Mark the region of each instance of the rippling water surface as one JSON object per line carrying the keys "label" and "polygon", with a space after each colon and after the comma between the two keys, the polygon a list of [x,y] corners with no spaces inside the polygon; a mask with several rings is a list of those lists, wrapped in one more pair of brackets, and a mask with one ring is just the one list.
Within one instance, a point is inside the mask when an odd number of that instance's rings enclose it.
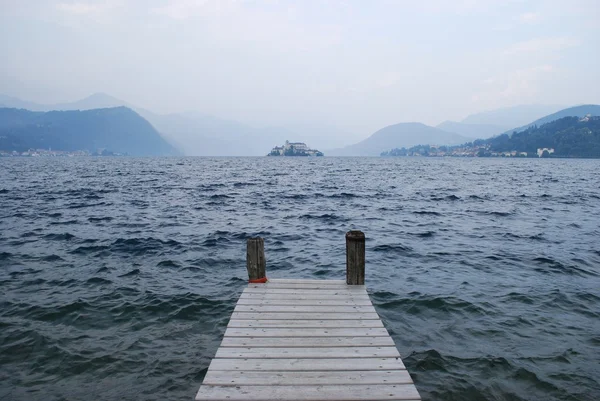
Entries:
{"label": "rippling water surface", "polygon": [[69,159],[0,159],[0,400],[192,400],[218,346],[235,303],[246,282],[245,238],[257,235],[265,237],[268,276],[283,278],[343,279],[345,270],[345,233],[349,229],[362,229],[367,235],[367,286],[377,309],[391,333],[420,392],[425,400],[600,400],[600,162],[589,160],[553,160],[277,158],[77,158]]}

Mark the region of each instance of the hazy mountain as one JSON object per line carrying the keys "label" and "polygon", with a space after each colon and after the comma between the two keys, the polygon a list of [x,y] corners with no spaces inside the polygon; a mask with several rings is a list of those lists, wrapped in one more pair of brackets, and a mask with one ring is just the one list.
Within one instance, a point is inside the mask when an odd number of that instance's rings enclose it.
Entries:
{"label": "hazy mountain", "polygon": [[88,110],[95,109],[112,108],[121,106],[125,106],[131,109],[135,109],[136,108],[125,102],[104,93],[95,93],[83,99],[74,102],[64,103],[47,106],[50,107],[47,111],[54,110]]}
{"label": "hazy mountain", "polygon": [[521,105],[477,113],[468,116],[460,122],[466,124],[475,124],[492,125],[508,127],[519,127],[544,116],[556,112],[565,106],[551,105]]}
{"label": "hazy mountain", "polygon": [[25,109],[33,111],[45,111],[45,106],[43,105],[32,102],[24,101],[20,99],[6,95],[0,94],[0,104],[2,107],[9,108]]}
{"label": "hazy mountain", "polygon": [[36,149],[44,149],[51,148],[55,150],[71,151],[84,150],[92,152],[104,149],[114,152],[142,156],[174,155],[179,153],[164,140],[151,124],[131,109],[123,107],[82,111],[76,110],[66,111],[35,112],[22,109],[6,108],[0,109],[0,150],[22,152],[31,148]]}
{"label": "hazy mountain", "polygon": [[306,141],[302,135],[288,130],[284,128],[274,127],[257,128],[234,121],[222,119],[197,113],[181,113],[165,115],[159,115],[143,110],[139,112],[146,118],[162,133],[164,137],[181,150],[184,154],[194,156],[265,156],[273,146],[280,145],[287,140]]}
{"label": "hazy mountain", "polygon": [[444,131],[438,128],[432,127],[419,123],[401,123],[386,127],[377,131],[368,138],[356,144],[342,148],[328,151],[324,154],[334,156],[378,156],[383,152],[393,148],[410,147],[421,144],[453,145],[463,143],[470,139],[458,134]]}
{"label": "hazy mountain", "polygon": [[445,131],[459,134],[471,138],[487,138],[504,132],[510,128],[510,126],[504,126],[489,124],[469,124],[452,121],[446,121],[436,126],[436,127]]}
{"label": "hazy mountain", "polygon": [[181,113],[164,115],[155,114],[145,110],[141,112],[164,136],[168,140],[180,149],[185,155],[198,156],[243,155],[234,140],[249,129],[245,126],[235,123],[206,116],[194,115],[190,113],[185,114]]}
{"label": "hazy mountain", "polygon": [[505,132],[506,134],[511,135],[514,131],[519,132],[523,131],[532,126],[540,126],[547,123],[566,117],[583,117],[589,114],[593,116],[600,116],[600,105],[582,105],[568,108],[561,110],[538,119],[534,121],[517,128],[510,129]]}
{"label": "hazy mountain", "polygon": [[13,108],[30,110],[31,111],[43,111],[66,110],[86,110],[117,107],[122,106],[133,108],[126,102],[103,93],[95,93],[83,99],[73,102],[54,104],[42,104],[26,101],[13,97],[0,94],[0,103],[6,107]]}

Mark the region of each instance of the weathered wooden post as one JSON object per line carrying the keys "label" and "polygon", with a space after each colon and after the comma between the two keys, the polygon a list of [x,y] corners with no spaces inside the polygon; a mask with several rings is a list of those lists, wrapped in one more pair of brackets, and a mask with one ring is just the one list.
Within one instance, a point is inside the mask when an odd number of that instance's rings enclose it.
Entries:
{"label": "weathered wooden post", "polygon": [[365,236],[362,231],[354,230],[346,233],[346,251],[347,261],[346,281],[348,285],[364,285],[365,275]]}
{"label": "weathered wooden post", "polygon": [[250,283],[263,283],[267,281],[266,276],[266,263],[264,251],[264,240],[260,236],[255,238],[249,238],[247,241],[247,269]]}

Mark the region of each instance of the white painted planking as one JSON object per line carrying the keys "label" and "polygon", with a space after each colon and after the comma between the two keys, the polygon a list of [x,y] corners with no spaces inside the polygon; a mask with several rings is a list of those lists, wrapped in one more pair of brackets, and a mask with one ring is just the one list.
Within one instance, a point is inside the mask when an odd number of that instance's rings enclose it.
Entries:
{"label": "white painted planking", "polygon": [[357,384],[352,386],[330,385],[308,386],[202,386],[195,397],[197,401],[221,400],[225,401],[273,401],[286,400],[309,401],[325,401],[329,400],[344,401],[355,401],[368,400],[372,401],[389,400],[421,400],[413,384],[395,384],[369,385]]}
{"label": "white painted planking", "polygon": [[384,327],[382,322],[378,319],[356,320],[319,320],[315,319],[311,320],[287,319],[276,319],[266,320],[262,318],[265,317],[260,315],[258,319],[236,320],[231,319],[227,327],[234,328],[262,328],[266,327],[287,328],[323,328],[327,327],[332,328],[337,328]]}
{"label": "white painted planking", "polygon": [[367,371],[368,370],[355,371],[308,371],[300,372],[296,371],[275,373],[267,371],[223,371],[209,370],[204,379],[203,385],[260,385],[269,386],[292,385],[322,385],[326,384],[333,385],[374,384],[411,384],[412,380],[407,370]]}
{"label": "white painted planking", "polygon": [[369,313],[320,313],[298,312],[233,312],[231,319],[238,320],[260,319],[281,320],[292,320],[296,319],[309,320],[347,320],[351,319],[362,320],[379,320],[379,316],[375,312]]}
{"label": "white painted planking", "polygon": [[365,336],[374,337],[381,336],[385,337],[389,335],[385,328],[286,328],[227,328],[225,332],[225,337],[354,337]]}
{"label": "white painted planking", "polygon": [[317,358],[321,359],[326,358],[399,358],[400,354],[395,347],[372,347],[318,348],[256,348],[248,347],[246,348],[219,348],[216,354],[215,358],[241,358],[270,359],[293,358],[312,359]]}
{"label": "white painted planking", "polygon": [[232,370],[247,371],[312,371],[316,370],[323,371],[329,370],[334,371],[373,370],[402,370],[406,369],[400,358],[346,358],[346,360],[338,358],[305,359],[299,358],[263,359],[248,359],[244,358],[236,359],[227,359],[217,358],[212,360],[208,370],[224,370],[228,371]]}
{"label": "white painted planking", "polygon": [[320,313],[375,313],[375,309],[372,305],[362,306],[364,305],[335,306],[301,305],[296,306],[294,305],[241,305],[237,304],[233,312],[259,312],[263,313],[268,312],[297,312]]}
{"label": "white painted planking", "polygon": [[245,347],[249,346],[257,348],[265,347],[269,348],[284,347],[311,347],[315,348],[326,347],[345,347],[358,346],[367,347],[371,346],[375,347],[382,346],[394,346],[394,343],[390,336],[372,337],[365,336],[361,337],[224,337],[220,347]]}

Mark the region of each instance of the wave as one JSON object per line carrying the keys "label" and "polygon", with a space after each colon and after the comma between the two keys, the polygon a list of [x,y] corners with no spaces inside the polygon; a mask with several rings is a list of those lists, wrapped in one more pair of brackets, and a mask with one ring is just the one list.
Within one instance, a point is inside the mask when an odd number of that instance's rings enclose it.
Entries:
{"label": "wave", "polygon": [[159,262],[157,265],[157,267],[174,268],[180,268],[181,266],[178,262],[171,260],[166,260]]}
{"label": "wave", "polygon": [[398,244],[385,244],[381,245],[378,245],[370,249],[374,252],[392,253],[402,255],[410,255],[415,250],[409,246]]}
{"label": "wave", "polygon": [[53,255],[44,256],[42,259],[43,261],[48,262],[60,262],[64,261],[64,259],[58,255],[52,254]]}
{"label": "wave", "polygon": [[56,241],[68,241],[72,240],[76,238],[75,235],[68,233],[63,233],[61,234],[48,234],[42,237],[44,238],[44,239]]}
{"label": "wave", "polygon": [[101,277],[93,277],[87,280],[88,285],[89,284],[112,284],[112,281]]}
{"label": "wave", "polygon": [[481,306],[475,304],[462,299],[450,296],[446,297],[440,297],[411,294],[411,298],[403,298],[379,303],[378,306],[382,309],[402,310],[403,312],[415,315],[429,316],[433,313],[443,313],[458,314],[468,316],[486,316],[493,312],[489,309],[485,309]]}
{"label": "wave", "polygon": [[418,236],[416,237],[426,238],[433,237],[436,233],[433,231],[426,231],[424,232],[412,233],[408,233],[409,235]]}
{"label": "wave", "polygon": [[593,270],[589,270],[578,266],[564,264],[558,260],[550,257],[537,257],[532,260],[538,264],[538,266],[544,266],[534,268],[536,271],[546,273],[557,273],[569,275],[586,276],[600,276],[600,272],[597,272]]}
{"label": "wave", "polygon": [[424,215],[441,216],[442,214],[438,212],[434,211],[414,211],[411,213],[415,214]]}
{"label": "wave", "polygon": [[103,217],[89,217],[88,220],[90,222],[94,222],[92,223],[99,222],[107,221],[111,221],[115,218],[109,216],[105,216]]}
{"label": "wave", "polygon": [[461,199],[461,198],[455,195],[451,194],[452,195],[444,196],[446,197],[433,196],[429,199],[432,201],[445,201],[443,200],[450,201],[456,201]]}
{"label": "wave", "polygon": [[174,251],[182,248],[182,244],[175,240],[163,240],[151,237],[147,237],[145,238],[119,238],[112,243],[108,249],[112,252],[128,254],[134,256],[140,256],[148,254],[154,254],[164,250]]}
{"label": "wave", "polygon": [[51,225],[75,225],[79,224],[79,221],[75,219],[71,220],[63,221],[52,221],[48,223]]}
{"label": "wave", "polygon": [[119,277],[130,277],[139,275],[141,272],[141,270],[137,268],[118,276]]}
{"label": "wave", "polygon": [[[349,220],[347,218],[341,217],[332,213],[326,213],[322,214],[303,214],[299,216],[298,215],[298,219],[313,220],[320,220],[333,222],[334,221],[344,222]],[[289,216],[287,217],[291,217],[293,216]]]}
{"label": "wave", "polygon": [[96,203],[73,203],[66,206],[67,208],[71,209],[92,208],[100,206],[109,206],[113,204],[106,202],[98,202]]}

